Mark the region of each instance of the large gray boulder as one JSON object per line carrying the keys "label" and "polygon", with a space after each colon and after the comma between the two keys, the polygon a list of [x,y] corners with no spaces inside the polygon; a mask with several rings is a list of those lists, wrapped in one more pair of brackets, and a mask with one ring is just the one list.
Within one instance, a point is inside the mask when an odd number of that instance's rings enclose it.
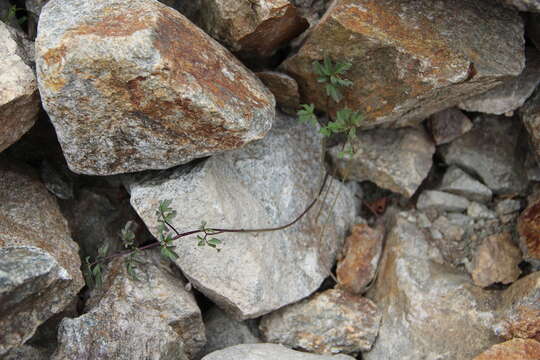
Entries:
{"label": "large gray boulder", "polygon": [[252,344],[238,345],[214,352],[204,357],[202,360],[287,360],[354,360],[353,357],[346,355],[319,355],[306,353],[292,350],[281,345],[275,344],[268,344]]}
{"label": "large gray boulder", "polygon": [[227,51],[174,9],[152,0],[77,0],[71,1],[51,0],[44,7],[41,14],[36,44],[38,81],[44,107],[54,125],[69,167],[75,172],[96,175],[105,175],[151,169],[164,169],[201,157],[240,147],[251,141],[262,138],[270,128],[275,115],[275,99],[258,79]]}
{"label": "large gray boulder", "polygon": [[[296,119],[280,115],[275,126],[267,137],[242,149],[215,156],[190,168],[182,167],[137,180],[133,178],[130,187],[132,205],[155,236],[157,223],[155,213],[161,200],[172,199],[171,207],[179,213],[172,223],[180,232],[198,229],[204,220],[208,227],[231,228],[266,228],[284,225],[297,217],[316,196],[324,175],[322,136],[314,128],[297,123]],[[194,234],[174,242],[179,258],[175,262],[195,287],[222,308],[240,319],[254,318],[306,297],[316,290],[327,276],[355,215],[354,198],[345,185],[329,178],[329,193],[322,204],[322,212],[318,215],[321,202],[298,223],[282,231],[238,234],[225,233],[218,236],[224,243],[220,252],[208,247],[199,248]]]}
{"label": "large gray boulder", "polygon": [[528,133],[535,157],[537,161],[540,157],[540,91],[537,91],[525,104],[520,110],[520,116],[525,127]]}
{"label": "large gray boulder", "polygon": [[0,357],[12,348],[23,344],[34,334],[38,326],[54,315],[61,312],[75,297],[84,284],[81,272],[77,244],[72,241],[66,221],[63,217],[54,198],[29,170],[0,159],[0,328],[2,329],[0,339]]}

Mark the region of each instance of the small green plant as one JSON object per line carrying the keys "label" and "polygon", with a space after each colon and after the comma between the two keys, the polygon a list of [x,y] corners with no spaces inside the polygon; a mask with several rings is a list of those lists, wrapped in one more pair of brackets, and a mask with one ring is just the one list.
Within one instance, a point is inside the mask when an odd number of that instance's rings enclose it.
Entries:
{"label": "small green plant", "polygon": [[328,56],[325,56],[323,62],[319,62],[317,61],[313,62],[313,68],[314,72],[318,77],[318,83],[325,83],[325,90],[327,95],[337,103],[341,101],[342,97],[340,87],[348,87],[352,85],[351,81],[340,77],[343,75],[351,68],[352,64],[347,62],[338,62],[334,63]]}
{"label": "small green plant", "polygon": [[27,16],[23,16],[18,18],[16,17],[17,13],[18,12],[23,11],[27,11],[23,8],[19,8],[15,5],[14,5],[9,8],[7,13],[2,20],[3,22],[7,24],[11,23],[11,21],[15,19],[18,23],[22,25],[23,24],[27,21]]}

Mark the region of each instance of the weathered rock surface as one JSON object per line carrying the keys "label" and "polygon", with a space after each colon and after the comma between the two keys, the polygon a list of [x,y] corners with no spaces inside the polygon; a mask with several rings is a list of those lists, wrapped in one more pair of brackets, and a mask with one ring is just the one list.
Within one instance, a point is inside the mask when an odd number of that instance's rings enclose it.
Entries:
{"label": "weathered rock surface", "polygon": [[482,94],[466,100],[460,103],[459,106],[462,110],[499,115],[505,114],[512,115],[515,110],[522,106],[534,91],[540,82],[540,51],[533,48],[526,48],[526,67],[518,77],[507,80],[502,84]]}
{"label": "weathered rock surface", "polygon": [[436,218],[433,222],[430,231],[430,236],[429,240],[436,246],[447,263],[456,266],[466,263],[471,256],[471,246],[468,235],[474,227],[474,220],[466,215],[451,213],[450,214],[442,215]]}
{"label": "weathered rock surface", "polygon": [[277,360],[275,359],[284,360],[354,360],[353,357],[346,355],[319,355],[306,353],[292,350],[281,345],[275,344],[246,344],[244,345],[238,345],[222,350],[214,352],[204,357],[202,360]]}
{"label": "weathered rock surface", "polygon": [[540,91],[537,91],[525,104],[520,110],[520,117],[529,135],[531,142],[532,147],[536,156],[536,159],[540,158]]}
{"label": "weathered rock surface", "polygon": [[321,354],[346,353],[354,354],[360,351],[369,351],[376,339],[381,319],[381,314],[373,302],[363,297],[349,294],[345,290],[335,289],[330,289],[295,304],[286,307],[263,317],[260,324],[260,330],[266,341],[283,344],[292,348],[298,348]]}
{"label": "weathered rock surface", "polygon": [[540,341],[540,272],[535,272],[517,281],[504,291],[499,311],[497,318],[497,322],[494,326],[494,330],[497,335],[507,339],[518,338],[531,338]]}
{"label": "weathered rock surface", "polygon": [[446,192],[451,193],[465,197],[470,200],[486,203],[492,200],[492,191],[486,186],[456,166],[451,166],[444,174],[441,185],[436,189]]}
{"label": "weathered rock surface", "polygon": [[476,118],[474,129],[450,143],[442,146],[440,152],[445,162],[449,165],[457,165],[471,174],[478,176],[495,194],[520,193],[526,188],[527,180],[523,166],[525,153],[521,150],[524,144],[520,136],[521,128],[517,119],[486,115]]}
{"label": "weathered rock surface", "polygon": [[509,233],[502,233],[486,237],[478,248],[474,257],[472,267],[472,279],[475,284],[482,287],[487,287],[495,283],[509,284],[517,280],[521,272],[518,266],[522,259],[521,252],[517,246],[513,244],[511,234]]}
{"label": "weathered rock surface", "polygon": [[38,80],[44,107],[52,120],[68,164],[73,171],[86,174],[103,175],[152,169],[164,169],[201,157],[240,147],[249,142],[263,137],[270,128],[274,117],[275,99],[259,80],[228,52],[175,10],[157,2],[148,0],[70,1],[51,0],[45,6],[41,14],[38,37],[36,41]]}
{"label": "weathered rock surface", "polygon": [[32,127],[36,120],[39,109],[39,96],[37,90],[37,81],[31,66],[33,60],[33,54],[29,54],[27,48],[32,45],[25,37],[23,33],[14,29],[0,21],[0,43],[2,43],[3,50],[0,56],[0,152],[15,142]]}
{"label": "weathered rock surface", "polygon": [[452,107],[436,113],[431,116],[428,120],[428,126],[435,143],[438,145],[450,142],[460,136],[472,129],[473,125],[470,119],[465,114],[455,107]]}
{"label": "weathered rock surface", "polygon": [[460,212],[465,211],[468,207],[470,203],[466,198],[453,194],[435,190],[426,190],[421,193],[418,199],[417,204],[417,209],[421,210],[432,209],[436,210],[440,212]]}
{"label": "weathered rock surface", "polygon": [[499,344],[494,345],[489,349],[474,358],[473,360],[535,360],[540,358],[540,342],[529,339],[512,339],[512,340]]}
{"label": "weathered rock surface", "polygon": [[516,8],[521,11],[532,12],[540,12],[540,0],[500,0],[505,4],[510,5]]}
{"label": "weathered rock surface", "polygon": [[62,216],[55,200],[41,183],[28,171],[4,160],[0,160],[0,250],[2,254],[0,261],[0,327],[2,331],[0,338],[0,355],[4,354],[11,348],[22,344],[34,334],[38,326],[69,304],[83,285],[77,244],[71,240],[66,220]]}
{"label": "weathered rock surface", "polygon": [[46,360],[50,359],[49,355],[45,352],[40,349],[30,346],[26,345],[22,345],[22,346],[15,348],[6,355],[7,356],[2,357],[2,360]]}
{"label": "weathered rock surface", "polygon": [[[316,196],[324,174],[322,138],[316,129],[280,114],[270,134],[264,139],[239,150],[213,157],[192,167],[182,167],[140,180],[136,180],[130,185],[131,203],[153,234],[157,224],[155,212],[161,200],[172,199],[171,207],[181,214],[172,224],[181,232],[199,228],[203,219],[209,227],[232,228],[264,228],[286,224],[299,215]],[[254,318],[301,299],[315,291],[327,276],[354,218],[354,199],[345,185],[329,179],[330,191],[323,205],[323,210],[317,222],[318,205],[293,227],[277,232],[238,234],[222,234],[218,237],[225,242],[220,253],[208,247],[198,248],[195,236],[189,236],[176,242],[176,251],[180,257],[175,261],[194,286],[222,308],[240,319]]]}
{"label": "weathered rock surface", "polygon": [[209,34],[241,57],[266,57],[271,55],[278,49],[300,34],[309,26],[307,21],[301,17],[295,6],[288,0],[201,0],[201,13],[199,25]]}
{"label": "weathered rock surface", "polygon": [[283,63],[282,68],[297,79],[306,103],[314,103],[318,108],[332,112],[341,106],[327,101],[327,96],[312,69],[312,62],[322,60],[326,54],[335,61],[347,61],[353,65],[345,76],[354,83],[346,92],[344,102],[351,108],[363,111],[368,118],[361,126],[370,127],[380,124],[399,126],[419,122],[435,112],[448,108],[469,97],[483,92],[522,72],[525,63],[524,52],[523,23],[517,12],[503,7],[491,0],[467,0],[436,2],[425,0],[406,3],[399,0],[339,0],[332,5],[297,53]]}
{"label": "weathered rock surface", "polygon": [[58,334],[59,347],[52,359],[149,359],[186,360],[193,354],[199,352],[206,341],[201,313],[192,294],[184,290],[184,282],[164,266],[160,266],[155,254],[145,253],[142,264],[138,265],[140,281],[135,280],[127,274],[126,267],[122,259],[115,259],[109,266],[102,289],[96,292],[89,300],[90,307],[84,315],[73,319],[66,318],[61,322]]}
{"label": "weathered rock surface", "polygon": [[467,210],[467,215],[474,219],[496,219],[497,217],[496,213],[485,205],[477,202],[471,202],[468,207]]}
{"label": "weathered rock surface", "polygon": [[426,177],[432,165],[432,157],[436,148],[423,129],[417,128],[405,128],[401,129],[378,129],[361,132],[351,143],[355,152],[354,157],[347,156],[340,160],[338,155],[342,148],[340,145],[333,147],[329,151],[333,161],[342,176],[358,181],[368,180],[375,183],[380,187],[402,194],[407,197],[411,197]]}
{"label": "weathered rock surface", "polygon": [[518,219],[517,229],[519,234],[519,241],[521,250],[523,253],[523,258],[526,260],[540,262],[540,194],[536,194],[532,197],[528,206],[520,215]]}
{"label": "weathered rock surface", "polygon": [[384,227],[380,226],[375,228],[372,228],[365,224],[358,224],[353,227],[351,235],[346,240],[343,252],[344,256],[338,263],[336,273],[339,287],[354,294],[362,294],[371,282],[376,274],[379,261],[382,252],[384,235]]}
{"label": "weathered rock surface", "polygon": [[372,350],[363,354],[365,360],[396,359],[410,360],[417,359],[470,359],[500,340],[489,330],[493,319],[492,293],[471,285],[468,275],[454,270],[442,264],[442,259],[437,250],[427,243],[424,233],[419,229],[415,214],[402,212],[394,216],[391,220],[380,270],[375,284],[368,293],[383,313],[382,322],[378,338]]}
{"label": "weathered rock surface", "polygon": [[217,307],[214,307],[204,313],[204,323],[207,341],[202,351],[198,354],[197,358],[200,358],[212,352],[236,345],[243,344],[253,344],[263,342],[254,334],[258,332],[255,324],[248,323],[254,320],[240,321],[234,319]]}
{"label": "weathered rock surface", "polygon": [[288,75],[283,73],[272,71],[263,71],[261,72],[255,73],[274,95],[277,103],[281,110],[288,114],[295,115],[300,106],[300,98],[298,85],[294,79]]}

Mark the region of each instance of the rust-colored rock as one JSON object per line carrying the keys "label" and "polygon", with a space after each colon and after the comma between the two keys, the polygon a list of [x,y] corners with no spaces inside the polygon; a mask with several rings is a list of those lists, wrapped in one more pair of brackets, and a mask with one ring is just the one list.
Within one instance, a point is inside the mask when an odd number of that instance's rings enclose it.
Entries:
{"label": "rust-colored rock", "polygon": [[376,228],[372,228],[365,224],[358,224],[353,227],[352,233],[346,240],[344,251],[345,257],[337,264],[337,277],[339,286],[344,289],[354,294],[360,294],[364,292],[375,276],[379,260],[381,254],[384,237],[384,228],[380,227]]}
{"label": "rust-colored rock", "polygon": [[519,234],[520,243],[520,247],[523,253],[524,260],[540,260],[540,194],[537,194],[532,197],[528,207],[522,212],[518,219],[517,229]]}
{"label": "rust-colored rock", "polygon": [[512,339],[512,340],[499,344],[493,346],[489,349],[474,358],[473,360],[536,360],[540,359],[540,342],[529,339]]}
{"label": "rust-colored rock", "polygon": [[295,115],[300,106],[300,96],[297,82],[293,78],[286,74],[273,71],[262,71],[262,72],[255,73],[274,95],[277,103],[281,110],[291,115]]}
{"label": "rust-colored rock", "polygon": [[346,75],[354,84],[346,91],[345,98],[339,106],[329,102],[330,111],[334,111],[345,104],[354,109],[363,111],[368,117],[362,126],[367,127],[385,123],[400,126],[423,120],[431,114],[454,105],[462,100],[496,86],[509,77],[520,75],[524,67],[524,51],[523,22],[516,11],[502,7],[491,0],[418,1],[386,0],[337,0],[331,6],[318,25],[314,28],[299,52],[284,62],[282,68],[297,79],[306,103],[314,103],[320,109],[327,110],[327,97],[312,68],[312,62],[322,60],[326,54],[334,61],[347,61],[353,65]]}

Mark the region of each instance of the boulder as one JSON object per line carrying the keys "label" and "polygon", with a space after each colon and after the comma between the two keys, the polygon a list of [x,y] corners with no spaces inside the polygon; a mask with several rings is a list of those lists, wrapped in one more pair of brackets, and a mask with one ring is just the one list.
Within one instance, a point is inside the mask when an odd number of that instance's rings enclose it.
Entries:
{"label": "boulder", "polygon": [[512,340],[499,344],[493,346],[481,354],[475,357],[473,360],[535,360],[540,358],[540,342],[529,339],[512,339]]}
{"label": "boulder", "polygon": [[346,355],[319,355],[306,353],[292,350],[281,345],[275,344],[266,344],[247,344],[234,346],[218,351],[212,353],[204,357],[202,360],[277,360],[275,359],[284,360],[354,360],[353,357]]}
{"label": "boulder", "polygon": [[438,251],[428,243],[426,237],[418,226],[418,221],[414,212],[399,212],[388,219],[388,234],[386,238],[385,252],[381,261],[379,274],[375,283],[368,293],[368,297],[374,301],[382,312],[383,316],[378,338],[371,351],[363,354],[364,360],[396,359],[411,360],[422,359],[469,359],[500,340],[490,330],[494,317],[494,294],[471,284],[468,275],[444,265]]}
{"label": "boulder", "polygon": [[206,341],[201,313],[192,294],[184,289],[185,282],[157,260],[158,254],[149,250],[139,257],[136,273],[140,280],[135,279],[128,275],[123,259],[117,257],[108,266],[102,288],[96,289],[87,304],[86,314],[73,319],[66,318],[61,322],[58,334],[59,346],[52,359],[135,359],[188,360],[190,356],[199,352]]}
{"label": "boulder", "polygon": [[453,194],[435,190],[425,190],[419,195],[417,203],[417,209],[422,210],[433,209],[439,212],[461,212],[465,211],[468,207],[470,203],[466,198]]}
{"label": "boulder", "polygon": [[443,145],[440,149],[440,153],[444,161],[449,165],[456,165],[477,177],[496,194],[514,194],[523,192],[527,185],[527,179],[523,165],[525,158],[524,143],[521,137],[521,129],[519,121],[514,118],[497,117],[490,114],[476,117],[474,129],[450,143]]}
{"label": "boulder", "polygon": [[427,123],[429,129],[436,145],[440,145],[446,143],[448,143],[472,129],[473,125],[468,116],[455,107],[453,107],[438,112],[430,116]]}
{"label": "boulder", "polygon": [[201,157],[240,147],[254,140],[262,138],[270,128],[275,115],[275,99],[258,79],[226,50],[172,8],[151,0],[71,1],[51,0],[43,7],[36,44],[38,81],[44,107],[53,122],[68,165],[74,172],[93,175],[106,175],[152,169],[165,169]]}
{"label": "boulder", "polygon": [[0,159],[0,327],[2,331],[0,338],[0,356],[13,348],[23,344],[34,334],[38,326],[57,313],[61,312],[75,297],[84,284],[81,272],[77,244],[72,241],[66,221],[63,217],[54,198],[29,170]]}
{"label": "boulder", "polygon": [[419,128],[403,128],[401,129],[377,129],[360,132],[356,138],[351,142],[354,152],[353,156],[346,155],[343,159],[338,156],[342,149],[342,145],[337,145],[329,150],[333,162],[336,166],[341,176],[358,181],[369,180],[381,187],[411,198],[422,182],[427,176],[432,166],[432,157],[435,151],[435,146],[423,129]]}
{"label": "boulder", "polygon": [[366,298],[350,294],[343,290],[337,289],[329,289],[300,302],[286,307],[263,317],[260,324],[260,329],[263,336],[268,342],[279,343],[290,347],[323,354],[347,353],[352,354],[370,350],[377,337],[381,319],[381,314],[374,303]]}
{"label": "boulder", "polygon": [[477,201],[483,203],[491,202],[492,196],[492,191],[486,186],[456,166],[451,166],[444,174],[441,185],[437,188],[438,190],[462,196],[472,201]]}
{"label": "boulder", "polygon": [[36,120],[40,108],[38,90],[36,78],[32,68],[33,54],[27,49],[34,44],[27,40],[24,34],[0,21],[0,40],[3,50],[0,56],[0,153],[16,141],[32,127]]}
{"label": "boulder", "polygon": [[507,80],[502,84],[482,94],[463,101],[458,106],[463,110],[473,112],[480,112],[490,114],[500,115],[504,114],[511,116],[515,110],[522,106],[534,91],[540,82],[540,51],[532,47],[526,49],[526,67],[518,77]]}
{"label": "boulder", "polygon": [[529,135],[529,137],[533,150],[536,159],[540,158],[540,91],[537,91],[525,104],[519,111],[520,117]]}
{"label": "boulder", "polygon": [[[305,103],[313,103],[318,108],[332,113],[345,105],[366,114],[366,120],[361,127],[371,127],[382,124],[398,127],[420,122],[432,114],[452,106],[469,97],[484,92],[521,73],[525,65],[524,48],[524,24],[517,11],[503,7],[492,0],[462,0],[435,2],[428,0],[417,1],[410,3],[399,0],[338,0],[333,3],[317,26],[313,28],[300,50],[286,60],[281,67],[298,81]],[[319,83],[312,67],[313,61],[321,61],[326,56],[337,62],[347,62],[353,65],[344,77],[352,81],[353,85],[345,91],[343,101],[339,104],[328,101],[324,86]]]}
{"label": "boulder", "polygon": [[[312,127],[280,114],[273,129],[267,137],[242,149],[215,156],[203,162],[140,178],[132,177],[129,184],[132,205],[155,236],[157,222],[155,213],[160,201],[170,199],[172,208],[180,214],[171,224],[180,232],[198,229],[204,220],[207,227],[245,229],[277,227],[289,223],[303,212],[316,197],[324,177],[322,136]],[[355,215],[354,198],[346,186],[330,178],[327,184],[328,195],[303,218],[293,226],[281,231],[257,233],[224,233],[217,236],[223,243],[220,253],[209,247],[197,247],[196,234],[175,241],[178,258],[176,262],[193,285],[219,306],[239,319],[254,318],[304,298],[317,289],[328,275]],[[323,211],[319,214],[320,205]]]}

